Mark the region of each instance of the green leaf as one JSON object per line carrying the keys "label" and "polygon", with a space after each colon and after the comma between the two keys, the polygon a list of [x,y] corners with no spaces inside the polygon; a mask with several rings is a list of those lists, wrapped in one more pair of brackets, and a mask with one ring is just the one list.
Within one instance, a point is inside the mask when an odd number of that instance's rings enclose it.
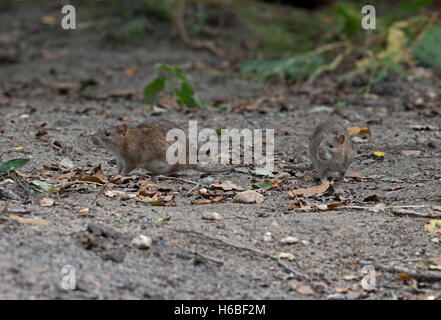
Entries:
{"label": "green leaf", "polygon": [[30,159],[20,158],[18,159],[16,159],[10,160],[0,165],[0,172],[2,173],[6,173],[10,171],[8,170],[17,170],[19,169],[29,162]]}
{"label": "green leaf", "polygon": [[429,269],[436,270],[440,270],[441,272],[441,265],[436,265],[426,264],[426,265]]}
{"label": "green leaf", "polygon": [[178,78],[183,81],[187,81],[187,78],[181,73],[183,73],[183,69],[177,67],[173,67],[165,64],[157,63],[156,62],[155,67],[159,70],[164,71]]}
{"label": "green leaf", "polygon": [[38,187],[46,192],[51,193],[56,193],[58,190],[56,186],[52,184],[43,181],[37,180],[33,180],[31,183],[36,186],[38,186]]}
{"label": "green leaf", "polygon": [[237,172],[248,174],[249,172],[250,174],[250,169],[246,168],[237,167],[233,169]]}
{"label": "green leaf", "polygon": [[264,181],[260,182],[255,184],[253,184],[259,188],[264,190],[265,191],[271,188],[272,186],[270,182],[268,181]]}
{"label": "green leaf", "polygon": [[178,99],[177,100],[180,106],[195,107],[201,106],[204,104],[196,98],[194,94],[194,90],[190,83],[186,81],[183,81],[180,88],[176,89],[175,93]]}
{"label": "green leaf", "polygon": [[383,177],[379,179],[382,181],[391,181],[392,179],[392,177],[386,176]]}
{"label": "green leaf", "polygon": [[155,101],[158,94],[165,88],[166,78],[164,77],[158,77],[158,78],[149,83],[144,89],[144,97],[145,101],[149,104],[153,104]]}
{"label": "green leaf", "polygon": [[416,60],[422,64],[428,66],[437,67],[441,67],[441,26],[433,26],[426,29],[422,37],[421,41],[416,44],[411,51]]}

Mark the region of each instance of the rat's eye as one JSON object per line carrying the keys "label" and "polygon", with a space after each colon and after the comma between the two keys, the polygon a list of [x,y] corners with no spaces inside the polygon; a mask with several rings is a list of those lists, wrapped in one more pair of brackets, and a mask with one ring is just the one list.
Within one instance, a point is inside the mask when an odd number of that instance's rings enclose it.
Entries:
{"label": "rat's eye", "polygon": [[334,146],[333,144],[329,144],[329,146],[331,149],[335,147]]}
{"label": "rat's eye", "polygon": [[106,136],[110,136],[112,134],[108,131],[106,131],[105,134]]}

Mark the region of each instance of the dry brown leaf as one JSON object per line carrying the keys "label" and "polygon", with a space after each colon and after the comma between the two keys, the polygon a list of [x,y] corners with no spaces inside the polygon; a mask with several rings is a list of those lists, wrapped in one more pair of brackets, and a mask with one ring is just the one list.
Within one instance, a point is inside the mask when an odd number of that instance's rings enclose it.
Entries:
{"label": "dry brown leaf", "polygon": [[95,176],[89,176],[87,177],[79,178],[78,181],[89,182],[94,182],[100,184],[105,184],[106,182]]}
{"label": "dry brown leaf", "polygon": [[294,198],[301,196],[306,197],[316,196],[321,195],[329,188],[331,184],[329,181],[326,181],[321,184],[320,185],[308,188],[303,188],[295,190],[291,190],[289,191],[289,195]]}
{"label": "dry brown leaf", "polygon": [[219,202],[223,201],[223,196],[218,196],[212,199],[199,201],[191,201],[191,204],[198,205],[210,204]]}
{"label": "dry brown leaf", "polygon": [[349,291],[350,290],[352,289],[350,288],[344,288],[338,287],[334,287],[334,290],[338,293],[345,293]]}
{"label": "dry brown leaf", "polygon": [[349,135],[351,136],[355,134],[363,135],[364,134],[370,134],[370,128],[368,126],[361,128],[354,126],[349,128]]}
{"label": "dry brown leaf", "polygon": [[135,66],[130,68],[129,68],[125,70],[124,69],[124,74],[129,77],[133,76],[135,72],[137,69],[137,67]]}
{"label": "dry brown leaf", "polygon": [[346,174],[346,177],[351,178],[360,178],[360,179],[365,177],[366,176],[362,173],[364,172],[353,170],[348,170]]}
{"label": "dry brown leaf", "polygon": [[430,219],[428,225],[427,223],[424,227],[425,230],[431,232],[435,232],[441,234],[441,219]]}
{"label": "dry brown leaf", "polygon": [[295,290],[301,294],[306,295],[314,295],[314,291],[313,290],[310,286],[306,285],[299,285]]}
{"label": "dry brown leaf", "polygon": [[128,89],[122,90],[116,89],[118,90],[114,90],[108,93],[109,96],[114,97],[122,97],[131,98],[131,97],[136,95],[137,93],[138,92],[134,89]]}
{"label": "dry brown leaf", "polygon": [[421,150],[402,150],[401,153],[401,155],[406,156],[420,155],[421,154]]}
{"label": "dry brown leaf", "polygon": [[121,195],[121,196],[126,194],[125,192],[118,190],[106,190],[104,193],[105,196],[111,198],[115,197],[116,196]]}
{"label": "dry brown leaf", "polygon": [[230,181],[228,180],[223,182],[217,181],[210,185],[210,188],[214,190],[218,190],[229,191],[234,190],[239,191],[244,190],[242,187],[238,186]]}
{"label": "dry brown leaf", "polygon": [[23,218],[19,216],[15,215],[13,215],[9,217],[10,219],[15,220],[21,223],[27,224],[40,225],[48,225],[48,221],[38,218]]}
{"label": "dry brown leaf", "polygon": [[39,203],[41,207],[50,207],[54,205],[55,201],[52,199],[46,196],[45,196],[41,198],[40,197]]}
{"label": "dry brown leaf", "polygon": [[411,276],[409,274],[405,273],[401,273],[398,277],[398,280],[403,281],[409,281],[411,280]]}
{"label": "dry brown leaf", "polygon": [[174,97],[166,95],[166,96],[163,97],[157,100],[156,104],[159,106],[161,106],[167,109],[180,109],[180,107],[178,103]]}
{"label": "dry brown leaf", "polygon": [[352,281],[350,280],[355,280],[359,278],[359,276],[355,274],[352,274],[348,275],[344,275],[343,274],[342,279]]}
{"label": "dry brown leaf", "polygon": [[379,202],[379,200],[378,196],[374,194],[374,195],[369,196],[363,199],[363,202]]}
{"label": "dry brown leaf", "polygon": [[236,195],[233,200],[233,202],[238,203],[260,203],[264,201],[265,197],[261,194],[253,190],[246,190],[248,191],[241,192]]}

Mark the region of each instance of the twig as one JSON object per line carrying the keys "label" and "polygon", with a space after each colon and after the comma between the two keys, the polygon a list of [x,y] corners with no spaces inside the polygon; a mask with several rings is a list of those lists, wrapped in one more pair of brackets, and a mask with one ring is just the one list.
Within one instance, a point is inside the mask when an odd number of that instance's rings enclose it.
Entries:
{"label": "twig", "polygon": [[158,179],[168,180],[167,179],[183,182],[196,185],[199,186],[203,186],[203,184],[196,182],[179,178],[175,177],[171,177],[165,176],[160,175],[160,176],[155,177]]}
{"label": "twig", "polygon": [[196,251],[192,253],[195,255],[196,255],[205,260],[210,261],[214,263],[219,265],[223,265],[224,263],[224,261],[218,260],[209,256],[207,256],[199,252]]}
{"label": "twig", "polygon": [[434,215],[421,213],[414,211],[402,209],[392,209],[392,213],[395,215],[400,216],[407,216],[421,218],[437,218],[441,217],[441,214],[437,215]]}
{"label": "twig", "polygon": [[192,39],[188,36],[185,26],[185,20],[184,22],[185,14],[185,0],[178,0],[176,6],[175,17],[175,21],[178,32],[183,42],[192,47],[199,49],[205,49],[211,52],[220,57],[224,56],[224,51],[218,48],[211,42]]}
{"label": "twig", "polygon": [[[251,252],[265,258],[268,258],[277,262],[282,268],[291,273],[299,279],[304,280],[308,278],[306,275],[299,271],[292,268],[287,265],[282,261],[280,259],[260,250],[248,247],[243,245],[232,243],[220,238],[214,237],[209,236],[193,230],[179,229],[173,229],[178,232],[194,234],[211,240],[223,243],[225,245],[238,249]],[[301,268],[298,262],[294,258],[294,261],[299,268]]]}
{"label": "twig", "polygon": [[388,272],[395,273],[405,273],[412,277],[412,278],[416,279],[420,281],[429,281],[427,282],[436,281],[441,281],[441,273],[437,272],[423,271],[415,271],[399,266],[390,266],[382,264],[383,263],[372,262],[371,264],[377,269]]}
{"label": "twig", "polygon": [[104,191],[108,184],[108,181],[107,184],[106,182],[97,194],[93,201],[91,202],[90,206],[94,205],[97,200],[99,197]]}

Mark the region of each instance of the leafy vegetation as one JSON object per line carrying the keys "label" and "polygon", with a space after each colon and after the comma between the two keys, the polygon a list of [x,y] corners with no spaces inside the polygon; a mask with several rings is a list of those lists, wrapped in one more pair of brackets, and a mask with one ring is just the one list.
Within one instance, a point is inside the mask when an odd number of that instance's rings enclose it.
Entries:
{"label": "leafy vegetation", "polygon": [[30,159],[20,158],[21,159],[16,159],[10,160],[0,165],[0,174],[4,174],[9,172],[9,170],[17,170],[21,168],[26,164],[28,163]]}
{"label": "leafy vegetation", "polygon": [[192,86],[187,78],[183,73],[182,68],[174,67],[164,64],[158,63],[154,66],[163,73],[144,88],[144,99],[148,104],[152,104],[156,101],[157,95],[166,89],[166,84],[169,83],[173,88],[168,92],[175,96],[178,104],[182,107],[199,107],[204,105],[204,102],[198,99]]}

